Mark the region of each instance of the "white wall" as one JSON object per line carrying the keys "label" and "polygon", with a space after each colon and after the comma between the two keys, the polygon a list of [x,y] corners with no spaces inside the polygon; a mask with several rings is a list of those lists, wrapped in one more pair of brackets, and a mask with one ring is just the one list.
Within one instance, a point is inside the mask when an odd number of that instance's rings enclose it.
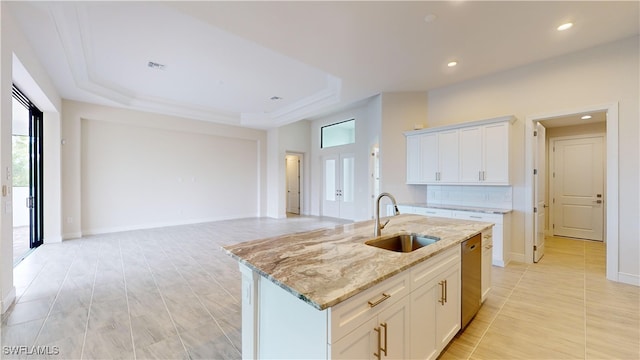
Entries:
{"label": "white wall", "polygon": [[525,116],[582,108],[615,102],[619,102],[619,193],[619,272],[640,280],[640,236],[637,222],[640,217],[639,196],[639,167],[636,157],[623,154],[638,154],[639,97],[639,37],[627,39],[579,52],[428,92],[428,126],[438,126],[506,115],[515,115],[519,120],[514,124],[516,137],[517,152],[511,155],[517,158],[513,187],[514,211],[512,218],[512,250],[515,257],[524,256],[525,177],[524,140]]}
{"label": "white wall", "polygon": [[[12,125],[12,83],[15,82],[21,89],[44,113],[45,137],[45,150],[47,154],[45,166],[45,191],[49,191],[51,196],[45,195],[45,243],[59,240],[60,209],[54,204],[56,183],[60,182],[60,158],[55,148],[58,144],[55,139],[59,126],[60,98],[50,79],[39,62],[21,30],[14,21],[4,2],[0,2],[0,120],[0,185],[11,188],[11,178],[6,174],[12,163],[11,129]],[[0,311],[4,312],[15,298],[15,289],[13,285],[13,225],[11,209],[12,207],[10,191],[7,196],[3,196],[0,203]]]}
{"label": "white wall", "polygon": [[381,192],[388,192],[395,196],[398,202],[424,202],[426,198],[426,186],[406,185],[406,139],[403,132],[414,130],[414,124],[424,124],[427,120],[427,92],[403,92],[401,93],[381,93],[381,119],[382,125],[380,135],[381,187]]}
{"label": "white wall", "polygon": [[285,159],[287,153],[302,154],[302,165],[300,170],[302,179],[301,186],[301,214],[310,214],[310,184],[311,180],[310,171],[311,167],[310,160],[310,150],[311,124],[308,120],[303,120],[278,128],[278,139],[279,137],[277,159],[279,176],[277,185],[278,203],[278,217],[282,217],[286,216],[286,163]]}
{"label": "white wall", "polygon": [[[380,128],[379,121],[378,109],[376,97],[358,104],[354,107],[315,120],[311,122],[310,159],[311,167],[309,176],[311,180],[310,187],[311,198],[310,209],[311,215],[322,215],[321,200],[323,179],[322,162],[322,157],[333,154],[346,153],[355,154],[355,195],[354,199],[355,207],[355,220],[370,220],[372,215],[370,192],[369,161],[369,152],[371,148],[377,141],[376,130]],[[355,143],[353,144],[320,149],[320,128],[323,126],[344,121],[355,118]]]}
{"label": "white wall", "polygon": [[264,181],[266,132],[229,126],[65,100],[63,104],[62,136],[64,143],[62,152],[65,178],[63,182],[64,236],[68,238],[86,234],[107,232],[263,215],[266,208]]}

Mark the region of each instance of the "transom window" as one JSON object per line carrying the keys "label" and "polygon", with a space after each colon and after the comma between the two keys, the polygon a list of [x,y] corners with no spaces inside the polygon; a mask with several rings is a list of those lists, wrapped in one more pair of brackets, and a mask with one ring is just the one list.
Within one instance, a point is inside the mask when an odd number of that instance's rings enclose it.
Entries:
{"label": "transom window", "polygon": [[344,145],[355,143],[355,119],[352,119],[321,127],[321,148],[325,148]]}

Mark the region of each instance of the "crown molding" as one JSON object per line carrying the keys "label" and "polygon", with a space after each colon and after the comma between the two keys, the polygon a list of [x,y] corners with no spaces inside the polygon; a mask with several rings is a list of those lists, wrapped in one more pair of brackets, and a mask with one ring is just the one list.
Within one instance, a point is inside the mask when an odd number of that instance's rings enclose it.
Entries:
{"label": "crown molding", "polygon": [[140,95],[101,76],[93,66],[95,62],[92,44],[91,24],[86,4],[72,3],[56,3],[48,8],[69,65],[76,86],[87,92],[115,102],[125,107],[195,119],[213,122],[265,129],[277,127],[300,120],[325,107],[339,102],[342,84],[342,80],[327,73],[326,88],[314,94],[274,111],[266,113],[236,113],[182,102],[178,102],[163,98]]}

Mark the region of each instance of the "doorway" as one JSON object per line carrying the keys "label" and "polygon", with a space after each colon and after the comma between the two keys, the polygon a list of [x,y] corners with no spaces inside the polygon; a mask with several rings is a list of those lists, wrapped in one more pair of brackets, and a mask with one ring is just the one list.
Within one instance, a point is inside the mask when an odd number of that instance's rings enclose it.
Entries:
{"label": "doorway", "polygon": [[302,155],[298,154],[288,154],[285,156],[286,200],[286,210],[287,216],[296,215],[301,215],[301,188],[302,182],[301,177]]}
{"label": "doorway", "polygon": [[[603,178],[604,184],[602,205],[604,209],[603,233],[606,244],[606,258],[607,280],[619,281],[620,275],[618,271],[618,231],[617,227],[618,215],[618,198],[619,194],[617,186],[618,180],[618,103],[611,103],[602,105],[587,107],[573,111],[567,111],[527,117],[525,123],[528,135],[525,137],[527,154],[526,159],[528,171],[532,174],[536,174],[535,159],[537,139],[533,136],[539,122],[547,128],[547,138],[572,135],[585,135],[585,133],[573,134],[549,131],[557,128],[568,127],[573,124],[598,123],[602,129],[599,133],[604,134],[604,142],[602,158],[605,165]],[[525,220],[525,262],[533,262],[536,258],[535,252],[536,236],[537,199],[539,199],[535,175],[526,179],[526,207],[530,209]],[[545,201],[541,206],[551,206],[553,199],[547,196]],[[552,234],[553,221],[547,228],[547,235]],[[598,193],[594,193],[592,201],[597,205]],[[592,129],[588,132],[592,135],[597,132]],[[545,221],[549,222],[552,216],[547,216]],[[552,173],[547,175],[547,179],[552,179]],[[551,155],[548,150],[547,159]],[[547,182],[547,188],[551,185]]]}
{"label": "doorway", "polygon": [[604,164],[603,155],[604,135],[584,136],[556,137],[550,139],[550,206],[552,215],[550,219],[552,225],[550,230],[554,236],[570,237],[580,239],[600,241],[604,241]]}
{"label": "doorway", "polygon": [[12,184],[13,240],[14,266],[26,257],[31,250],[43,244],[43,114],[14,84],[12,94],[12,167],[11,176]]}
{"label": "doorway", "polygon": [[336,154],[323,157],[323,171],[324,175],[322,201],[322,215],[330,217],[354,220],[355,214],[355,158],[354,154]]}

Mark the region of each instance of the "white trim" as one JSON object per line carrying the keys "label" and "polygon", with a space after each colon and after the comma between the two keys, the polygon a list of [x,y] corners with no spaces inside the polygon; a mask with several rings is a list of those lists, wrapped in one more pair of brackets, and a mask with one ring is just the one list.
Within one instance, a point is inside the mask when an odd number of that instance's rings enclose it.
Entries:
{"label": "white trim", "polygon": [[[603,190],[607,189],[606,188],[606,133],[599,132],[595,133],[578,135],[560,136],[548,137],[547,151],[551,154],[556,145],[556,141],[573,140],[577,140],[593,138],[597,138],[601,139],[603,147],[602,147],[605,157],[603,157],[603,166],[602,170],[605,174],[603,181]],[[607,193],[605,192],[604,205],[603,212],[604,210],[602,242],[606,242],[606,227]],[[547,215],[549,220],[549,224],[552,224],[555,218],[557,209],[552,201],[548,206],[549,211]],[[549,186],[548,191],[549,199],[555,198],[556,185],[554,180],[550,180],[548,184]],[[555,158],[553,155],[549,155],[549,169],[555,169]],[[552,237],[554,235],[554,231],[552,227],[547,230]],[[600,240],[591,240],[595,242]]]}
{"label": "white trim", "polygon": [[510,260],[509,262],[513,261],[514,262],[526,263],[525,259],[525,255],[521,253],[517,253],[511,252],[510,256]]}
{"label": "white trim", "polygon": [[[248,213],[246,214],[237,214],[228,216],[194,219],[177,221],[156,223],[152,223],[124,226],[110,227],[91,229],[84,229],[79,237],[90,235],[94,235],[119,232],[139,230],[159,228],[176,226],[196,224],[228,220],[247,218],[255,218],[260,216],[255,213]],[[74,233],[75,236],[78,233]]]}
{"label": "white trim", "polygon": [[62,234],[62,240],[68,240],[82,238],[82,233],[80,232],[73,232],[75,233],[70,233]]}
{"label": "white trim", "polygon": [[405,136],[420,134],[435,132],[446,130],[456,129],[474,126],[486,125],[495,123],[504,122],[509,122],[512,124],[517,120],[515,116],[511,115],[507,115],[509,116],[504,116],[493,118],[473,121],[455,124],[428,128],[423,129],[404,132]]}
{"label": "white trim", "polygon": [[524,259],[526,263],[533,263],[533,239],[535,230],[533,226],[534,220],[533,206],[534,202],[533,178],[534,156],[533,138],[534,123],[542,120],[588,112],[607,111],[606,128],[606,190],[608,201],[606,216],[606,278],[613,281],[621,281],[621,275],[618,271],[619,265],[619,198],[618,179],[619,175],[618,168],[618,101],[606,104],[589,106],[582,108],[535,115],[529,115],[525,117],[525,172],[532,175],[525,176],[525,238]]}
{"label": "white trim", "polygon": [[624,273],[619,271],[618,276],[618,281],[622,283],[638,286],[640,286],[640,275]]}
{"label": "white trim", "polygon": [[0,305],[1,309],[1,312],[3,315],[14,302],[16,298],[16,290],[15,286],[12,286],[9,292],[3,297]]}
{"label": "white trim", "polygon": [[62,242],[63,238],[62,236],[54,236],[52,237],[48,237],[43,239],[43,243],[45,244],[58,243]]}

